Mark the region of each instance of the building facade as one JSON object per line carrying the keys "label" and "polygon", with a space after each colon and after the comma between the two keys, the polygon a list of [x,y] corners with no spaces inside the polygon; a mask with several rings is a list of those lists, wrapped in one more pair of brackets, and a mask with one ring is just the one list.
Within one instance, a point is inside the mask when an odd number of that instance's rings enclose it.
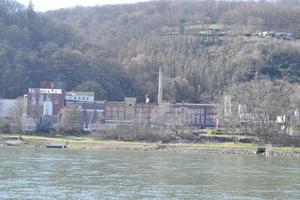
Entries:
{"label": "building facade", "polygon": [[106,123],[125,124],[129,125],[134,123],[137,119],[140,123],[145,124],[150,124],[151,118],[151,114],[153,110],[156,106],[156,104],[148,104],[136,103],[136,98],[125,98],[125,101],[122,102],[110,101],[105,102],[105,119]]}
{"label": "building facade", "polygon": [[64,93],[62,89],[37,88],[29,88],[28,93],[26,96],[27,106],[27,115],[30,116],[34,116],[38,114],[42,113],[42,115],[55,116],[57,116],[64,106]]}
{"label": "building facade", "polygon": [[84,102],[78,103],[79,108],[81,111],[83,115],[83,125],[85,131],[89,131],[93,130],[102,129],[99,127],[102,127],[105,122],[105,101],[95,101],[93,102]]}
{"label": "building facade", "polygon": [[[153,125],[153,118],[157,110],[158,106],[157,104],[152,104],[136,103],[136,100],[132,98],[127,98],[122,102],[109,101],[105,102],[105,123],[120,124],[129,125],[135,122],[141,123],[148,126]],[[171,119],[174,115],[179,113],[182,123],[188,126],[193,129],[202,129],[210,127],[217,127],[217,106],[214,104],[202,104],[180,103],[175,104],[166,104],[168,108],[166,117]]]}
{"label": "building facade", "polygon": [[72,91],[70,92],[66,92],[65,99],[65,101],[68,103],[66,104],[70,103],[85,102],[94,102],[95,98],[94,100],[94,92],[80,92]]}
{"label": "building facade", "polygon": [[202,129],[210,127],[216,127],[217,125],[217,105],[213,104],[202,104],[182,103],[178,103],[174,104],[171,104],[171,110],[170,115],[175,114],[177,109],[177,113],[181,113],[182,116],[181,116],[184,121],[184,123],[188,125],[190,128],[197,129]]}

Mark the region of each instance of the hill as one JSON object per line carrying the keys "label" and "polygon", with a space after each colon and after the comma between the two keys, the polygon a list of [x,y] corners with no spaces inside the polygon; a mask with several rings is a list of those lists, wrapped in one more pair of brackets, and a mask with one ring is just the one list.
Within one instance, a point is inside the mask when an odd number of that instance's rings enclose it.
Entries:
{"label": "hill", "polygon": [[66,82],[69,90],[79,86],[83,89],[96,89],[98,98],[122,99],[126,92],[130,93],[130,81],[122,72],[123,69],[117,64],[103,57],[97,57],[97,59],[90,59],[90,56],[82,50],[80,38],[72,28],[59,22],[55,22],[47,16],[35,12],[32,4],[26,7],[14,1],[8,0],[1,0],[0,5],[0,97],[5,98],[14,98],[25,93],[29,87],[38,87],[42,80],[58,80]]}
{"label": "hill", "polygon": [[[151,101],[156,101],[158,68],[162,67],[165,75],[164,98],[169,101],[186,102],[215,102],[224,89],[232,85],[250,81],[254,79],[281,79],[294,83],[300,83],[300,44],[296,38],[300,35],[300,2],[292,0],[269,2],[189,1],[178,1],[157,1],[127,5],[121,5],[67,9],[63,9],[51,12],[30,14],[30,9],[18,5],[18,11],[14,10],[13,15],[1,15],[0,26],[1,61],[0,68],[5,72],[1,76],[0,96],[5,97],[14,97],[23,93],[28,86],[36,86],[40,80],[51,79],[67,81],[68,89],[95,90],[98,98],[103,99],[117,100],[127,96],[137,96],[139,101],[143,101],[145,94],[149,94]],[[282,33],[294,33],[295,38],[290,40],[274,37],[254,36],[263,31],[271,30]],[[4,10],[11,12],[11,6],[4,6]],[[13,5],[17,5],[14,1],[1,1],[8,2]],[[34,19],[28,22],[32,15]]]}
{"label": "hill", "polygon": [[[86,53],[96,58],[99,54],[109,58],[121,65],[133,79],[136,95],[141,98],[147,93],[154,99],[156,98],[157,73],[159,66],[163,67],[166,78],[165,85],[165,98],[171,101],[210,102],[215,100],[225,87],[235,83],[251,81],[255,78],[266,79],[282,79],[292,82],[300,82],[299,40],[286,40],[269,37],[246,37],[247,34],[271,30],[279,32],[291,32],[300,36],[300,5],[298,1],[257,2],[199,1],[157,1],[131,5],[123,5],[83,8],[79,7],[69,10],[62,10],[46,13],[52,18],[72,26],[84,39]],[[226,36],[198,34],[209,30],[213,31],[220,30],[225,31]],[[163,34],[170,32],[174,34]]]}

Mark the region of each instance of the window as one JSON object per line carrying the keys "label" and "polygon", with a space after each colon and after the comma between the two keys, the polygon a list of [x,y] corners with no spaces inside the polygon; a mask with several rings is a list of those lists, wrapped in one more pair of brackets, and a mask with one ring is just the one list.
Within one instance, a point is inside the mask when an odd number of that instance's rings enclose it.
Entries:
{"label": "window", "polygon": [[208,124],[213,125],[214,123],[214,116],[212,115],[207,115],[206,118],[206,124]]}
{"label": "window", "polygon": [[200,123],[203,124],[204,124],[205,120],[204,115],[200,115]]}

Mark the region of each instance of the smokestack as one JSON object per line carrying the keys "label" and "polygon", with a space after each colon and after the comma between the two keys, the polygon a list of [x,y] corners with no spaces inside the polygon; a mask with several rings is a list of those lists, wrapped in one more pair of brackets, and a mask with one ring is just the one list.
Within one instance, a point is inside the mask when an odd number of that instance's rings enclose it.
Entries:
{"label": "smokestack", "polygon": [[160,66],[159,69],[159,76],[158,91],[158,104],[161,104],[163,100],[163,83],[162,70]]}

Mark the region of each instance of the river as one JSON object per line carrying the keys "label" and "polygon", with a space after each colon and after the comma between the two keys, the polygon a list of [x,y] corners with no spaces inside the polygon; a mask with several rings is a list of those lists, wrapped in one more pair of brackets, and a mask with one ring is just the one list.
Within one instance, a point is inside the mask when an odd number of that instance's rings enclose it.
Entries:
{"label": "river", "polygon": [[174,200],[193,199],[275,199],[300,199],[300,158],[270,158],[240,155],[202,154],[167,153],[151,152],[127,152],[87,150],[72,150],[66,149],[62,150],[30,148],[0,148],[0,199],[104,199],[111,199],[115,200],[124,199],[134,200],[139,199],[155,199],[159,200],[170,199]]}

